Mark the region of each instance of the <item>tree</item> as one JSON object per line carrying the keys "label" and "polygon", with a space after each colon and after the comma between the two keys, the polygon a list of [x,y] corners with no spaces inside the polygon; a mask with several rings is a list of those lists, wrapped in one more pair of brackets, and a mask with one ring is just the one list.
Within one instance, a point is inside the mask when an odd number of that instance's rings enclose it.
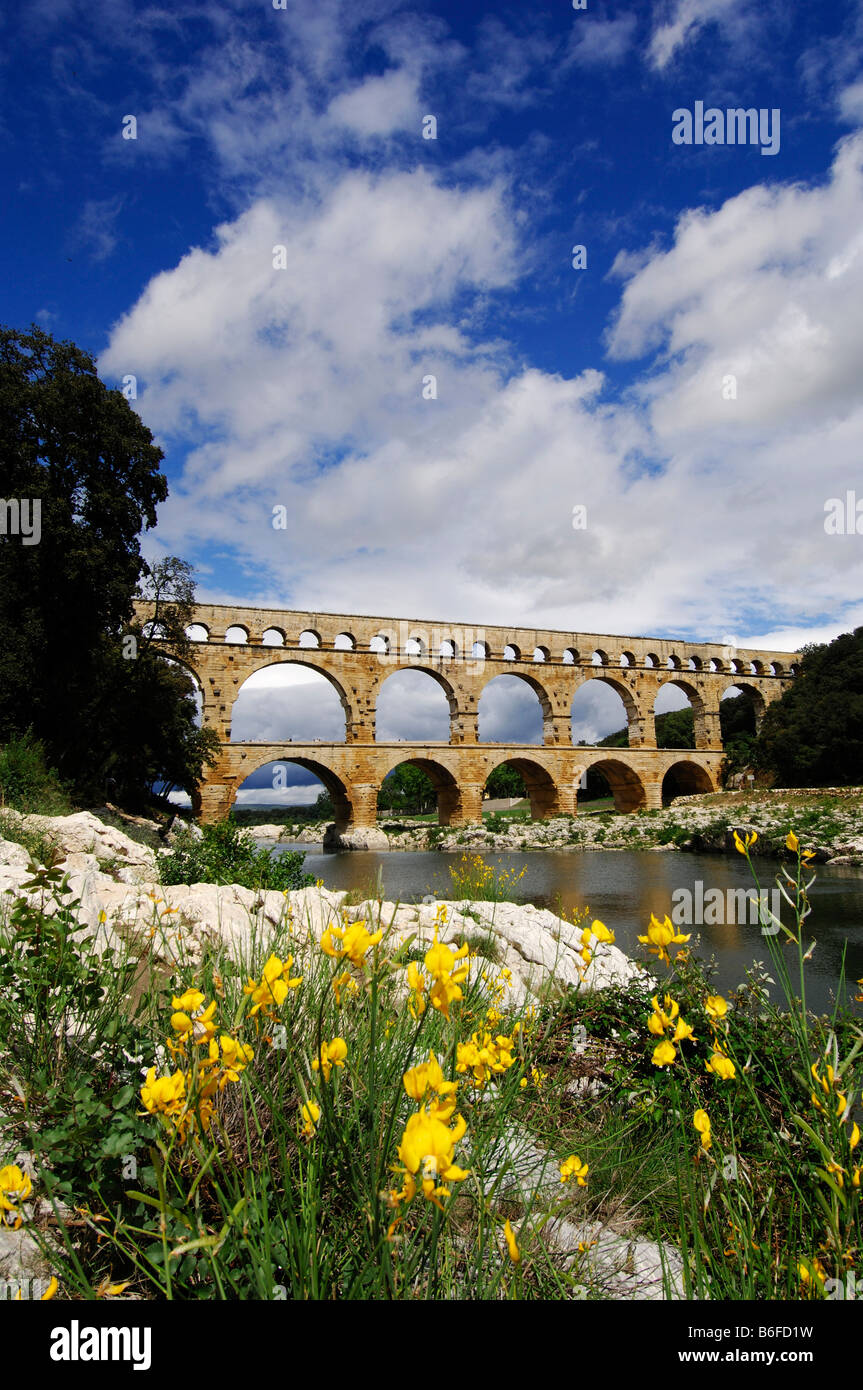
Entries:
{"label": "tree", "polygon": [[436,792],[427,774],[421,769],[409,763],[402,763],[385,778],[378,794],[378,810],[395,811],[405,814],[425,814],[435,809],[437,802]]}
{"label": "tree", "polygon": [[494,769],[487,780],[486,785],[486,790],[490,798],[494,799],[523,798],[527,795],[522,776],[514,766],[505,763]]}
{"label": "tree", "polygon": [[803,648],[799,673],[778,701],[770,705],[764,715],[755,748],[756,764],[773,772],[778,786],[816,787],[830,785],[857,785],[863,783],[863,626],[826,644],[813,644]]}
{"label": "tree", "polygon": [[[167,497],[167,483],[159,468],[164,455],[120,391],[108,389],[99,379],[92,358],[70,342],[58,342],[34,325],[28,333],[0,327],[0,450],[3,502],[0,536],[0,742],[22,734],[28,726],[78,800],[102,796],[115,785],[143,792],[151,774],[182,785],[200,775],[210,738],[189,730],[188,679],[153,652],[133,623],[133,597],[146,569],[140,553],[140,534],[155,525],[157,505]],[[164,578],[180,599],[178,562],[168,562],[176,568]],[[130,660],[123,637],[138,637],[138,654]],[[13,522],[27,513],[30,535]]]}

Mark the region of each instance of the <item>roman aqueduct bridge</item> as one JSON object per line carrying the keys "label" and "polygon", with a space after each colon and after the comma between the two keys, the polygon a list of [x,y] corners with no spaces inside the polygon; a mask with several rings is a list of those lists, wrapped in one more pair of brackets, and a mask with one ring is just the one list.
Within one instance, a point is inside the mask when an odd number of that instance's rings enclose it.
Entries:
{"label": "roman aqueduct bridge", "polygon": [[[199,789],[196,810],[205,822],[226,816],[244,779],[269,762],[294,762],[314,773],[331,792],[338,827],[375,825],[377,793],[387,774],[404,761],[422,767],[436,788],[440,823],[456,825],[480,820],[485,781],[496,767],[509,762],[522,774],[536,819],[576,811],[577,790],[584,772],[593,767],[605,776],[619,811],[656,808],[662,805],[663,784],[680,794],[718,789],[723,752],[719,715],[720,697],[733,684],[753,703],[756,723],[794,677],[798,655],[672,640],[505,627],[478,628],[413,620],[201,604],[196,606],[190,633],[196,636],[190,668],[202,690],[203,724],[216,730],[222,747],[219,760]],[[231,742],[232,710],[242,684],[262,667],[295,662],[320,672],[336,690],[345,715],[345,742]],[[403,668],[424,671],[442,687],[450,708],[449,742],[376,742],[375,729],[376,700],[386,677]],[[478,707],[482,692],[494,676],[516,675],[535,691],[543,712],[543,745],[479,742]],[[589,680],[601,680],[618,691],[627,714],[629,748],[572,746],[571,708],[577,690]],[[695,749],[657,750],[653,708],[658,691],[669,683],[681,689],[694,709]],[[136,605],[142,622],[152,616],[152,605]]]}

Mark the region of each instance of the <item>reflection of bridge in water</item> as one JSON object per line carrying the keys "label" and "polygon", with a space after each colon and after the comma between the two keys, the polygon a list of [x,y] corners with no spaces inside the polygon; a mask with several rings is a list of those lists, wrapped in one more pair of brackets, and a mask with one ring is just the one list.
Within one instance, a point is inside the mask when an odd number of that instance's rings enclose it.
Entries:
{"label": "reflection of bridge in water", "polygon": [[[201,785],[197,808],[205,821],[226,816],[242,783],[259,768],[274,761],[295,763],[319,777],[332,796],[337,825],[374,825],[378,790],[388,773],[407,761],[425,770],[436,789],[440,822],[448,825],[479,821],[485,781],[495,768],[509,763],[522,774],[535,819],[576,811],[577,787],[589,768],[603,773],[620,812],[661,806],[663,792],[677,794],[717,790],[723,754],[719,717],[720,697],[733,684],[751,702],[757,726],[767,704],[778,698],[796,671],[797,655],[666,640],[504,627],[479,628],[349,615],[198,605],[194,614],[195,657],[190,666],[202,690],[204,724],[219,733],[222,754]],[[345,716],[345,742],[231,743],[232,710],[243,682],[266,666],[297,663],[320,672],[336,690]],[[450,742],[375,742],[375,717],[378,694],[388,676],[405,669],[424,671],[442,687],[450,708]],[[543,745],[479,742],[478,703],[487,683],[504,673],[518,677],[537,694],[543,717]],[[571,704],[578,689],[594,679],[613,687],[624,703],[629,737],[628,749],[572,746]],[[658,750],[653,705],[660,690],[669,684],[681,689],[694,711],[695,749]],[[140,603],[139,617],[149,617],[151,606]]]}

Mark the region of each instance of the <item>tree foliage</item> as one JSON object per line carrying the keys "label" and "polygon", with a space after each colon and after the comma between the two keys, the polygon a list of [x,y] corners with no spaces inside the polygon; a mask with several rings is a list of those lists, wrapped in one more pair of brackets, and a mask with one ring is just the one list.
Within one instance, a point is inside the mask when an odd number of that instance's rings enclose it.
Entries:
{"label": "tree foliage", "polygon": [[486,791],[491,799],[524,798],[527,794],[524,782],[521,773],[510,764],[505,763],[495,768],[489,776],[486,783]]}
{"label": "tree foliage", "polygon": [[387,776],[378,792],[378,810],[406,814],[426,814],[435,810],[437,803],[437,796],[433,785],[427,774],[420,768],[408,763],[402,763]]}
{"label": "tree foliage", "polygon": [[863,626],[828,643],[804,646],[799,673],[780,699],[767,708],[754,752],[759,765],[773,772],[778,786],[810,787],[836,785],[857,785],[863,783]]}
{"label": "tree foliage", "polygon": [[[39,540],[29,543],[6,526],[0,537],[0,741],[6,742],[29,729],[79,801],[106,796],[142,799],[155,779],[190,789],[213,750],[212,736],[197,729],[189,679],[163,659],[163,650],[182,660],[179,637],[160,650],[144,639],[133,623],[133,600],[139,583],[160,572],[159,587],[173,597],[175,619],[167,613],[168,625],[175,630],[190,594],[188,566],[173,560],[149,573],[140,554],[140,535],[155,524],[158,504],[167,496],[167,481],[159,469],[163,454],[120,390],[110,390],[99,380],[93,360],[71,342],[58,342],[34,325],[28,333],[0,327],[0,450],[3,497],[40,508]],[[138,642],[133,656],[122,639],[131,634]]]}

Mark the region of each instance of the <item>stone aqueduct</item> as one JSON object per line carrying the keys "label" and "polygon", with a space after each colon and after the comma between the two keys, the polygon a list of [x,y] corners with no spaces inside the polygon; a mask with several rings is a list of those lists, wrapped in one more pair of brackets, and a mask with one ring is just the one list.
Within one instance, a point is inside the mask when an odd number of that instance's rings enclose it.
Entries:
{"label": "stone aqueduct", "polygon": [[[723,756],[718,703],[729,684],[738,687],[752,701],[757,721],[795,675],[797,655],[677,641],[520,628],[466,626],[351,615],[198,605],[192,623],[200,630],[190,667],[203,692],[203,723],[217,731],[222,752],[197,793],[195,810],[204,822],[226,816],[244,779],[267,763],[291,761],[315,773],[331,793],[338,828],[374,826],[378,790],[386,775],[404,761],[421,766],[437,789],[440,823],[454,825],[480,821],[485,781],[496,766],[510,762],[522,773],[535,819],[576,811],[577,788],[584,772],[593,766],[605,776],[620,812],[661,807],[663,782],[669,772],[679,793],[716,790]],[[261,668],[282,662],[300,663],[322,673],[335,688],[345,713],[344,743],[231,743],[232,709],[242,683]],[[451,710],[449,743],[375,742],[376,699],[387,676],[404,668],[427,672],[444,690]],[[501,673],[518,676],[536,692],[543,712],[543,745],[478,742],[478,704],[485,685]],[[573,746],[570,721],[573,696],[586,681],[599,679],[611,685],[623,699],[629,726],[628,749]],[[652,706],[660,688],[671,682],[686,693],[694,711],[695,750],[657,750]],[[140,619],[152,617],[152,607],[137,605]]]}

